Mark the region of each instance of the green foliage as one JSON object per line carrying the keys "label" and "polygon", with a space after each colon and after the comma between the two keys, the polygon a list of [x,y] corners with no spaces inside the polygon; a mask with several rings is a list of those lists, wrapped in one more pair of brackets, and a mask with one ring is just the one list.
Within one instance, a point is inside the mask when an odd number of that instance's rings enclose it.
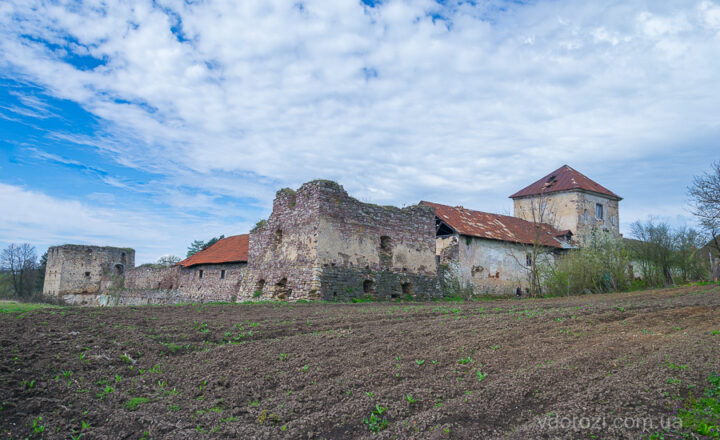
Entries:
{"label": "green foliage", "polygon": [[613,237],[609,234],[599,232],[591,234],[584,246],[579,249],[573,250],[558,258],[555,264],[542,265],[541,276],[544,291],[549,296],[565,296],[586,293],[603,293],[628,290],[633,276],[628,270],[631,259],[631,255],[621,238]]}
{"label": "green foliage", "polygon": [[643,223],[638,221],[631,225],[632,232],[638,239],[631,242],[630,249],[632,253],[633,260],[638,262],[643,281],[646,287],[664,286],[702,279],[707,276],[707,269],[705,265],[705,259],[696,257],[697,250],[704,246],[704,238],[699,232],[691,228],[684,227],[675,229],[670,227],[667,223],[650,221]]}
{"label": "green foliage", "polygon": [[42,434],[45,430],[45,426],[41,424],[42,420],[43,420],[42,416],[41,416],[34,419],[31,426],[34,434]]}
{"label": "green foliage", "polygon": [[411,396],[413,395],[408,393],[405,397],[406,401],[407,401],[411,404],[416,402],[418,400]]}
{"label": "green foliage", "polygon": [[389,423],[387,419],[381,416],[387,409],[377,404],[375,410],[371,414],[369,418],[364,418],[363,421],[368,427],[369,431],[376,433],[386,429]]}
{"label": "green foliage", "polygon": [[131,411],[132,411],[136,410],[139,405],[147,403],[151,401],[149,398],[143,397],[136,397],[128,400],[125,404],[125,408]]}
{"label": "green foliage", "polygon": [[206,249],[225,237],[224,235],[220,235],[222,236],[212,238],[206,242],[199,240],[194,240],[190,245],[186,255],[186,259],[198,252]]}
{"label": "green foliage", "polygon": [[462,358],[457,362],[462,365],[470,363],[474,362],[473,361],[473,359],[469,356],[465,358]]}
{"label": "green foliage", "polygon": [[720,375],[712,374],[708,380],[711,386],[705,389],[705,396],[698,399],[690,396],[687,401],[684,408],[678,411],[678,416],[682,422],[683,428],[691,430],[692,432],[716,439],[720,439]]}
{"label": "green foliage", "polygon": [[267,220],[263,219],[259,221],[258,221],[250,231],[251,232],[256,232],[262,228],[267,224]]}
{"label": "green foliage", "polygon": [[479,382],[481,382],[486,378],[487,374],[488,373],[484,373],[479,370],[475,372]]}

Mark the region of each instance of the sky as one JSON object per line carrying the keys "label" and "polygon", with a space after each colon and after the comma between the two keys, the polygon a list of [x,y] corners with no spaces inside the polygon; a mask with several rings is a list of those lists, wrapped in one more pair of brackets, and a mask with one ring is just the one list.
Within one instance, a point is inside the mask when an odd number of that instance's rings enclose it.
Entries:
{"label": "sky", "polygon": [[511,194],[566,163],[624,198],[620,204],[620,231],[628,235],[631,222],[657,217],[678,226],[694,222],[687,200],[687,186],[720,155],[720,0],[451,1],[447,0],[242,0],[5,0],[0,3],[0,247],[29,241],[41,254],[48,246],[69,243],[135,247],[137,263],[152,262],[164,254],[183,256],[191,240],[244,233],[270,213],[275,191],[318,178],[336,180],[360,201],[405,206],[424,200],[511,215]]}

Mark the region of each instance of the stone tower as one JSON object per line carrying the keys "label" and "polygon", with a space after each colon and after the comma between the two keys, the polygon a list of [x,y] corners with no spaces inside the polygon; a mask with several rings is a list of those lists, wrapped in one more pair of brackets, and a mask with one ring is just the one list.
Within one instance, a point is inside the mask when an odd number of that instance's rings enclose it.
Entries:
{"label": "stone tower", "polygon": [[514,216],[533,222],[547,223],[561,230],[571,230],[575,240],[581,244],[588,235],[594,231],[605,231],[619,236],[619,202],[623,198],[565,164],[551,173],[509,197],[514,200]]}
{"label": "stone tower", "polygon": [[63,245],[49,248],[43,294],[47,296],[61,297],[65,295],[82,294],[96,294],[115,287],[121,287],[125,272],[134,267],[135,251],[129,248],[121,248],[78,245]]}

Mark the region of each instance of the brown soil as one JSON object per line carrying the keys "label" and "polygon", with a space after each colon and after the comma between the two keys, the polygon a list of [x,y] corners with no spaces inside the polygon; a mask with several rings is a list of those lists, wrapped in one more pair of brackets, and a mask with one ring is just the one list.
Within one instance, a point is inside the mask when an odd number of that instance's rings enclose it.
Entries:
{"label": "brown soil", "polygon": [[[42,309],[24,314],[0,314],[0,438],[70,438],[83,433],[82,439],[275,438],[433,438],[511,438],[638,438],[660,430],[661,417],[667,417],[689,392],[702,390],[710,374],[720,370],[720,323],[720,286],[699,286],[674,289],[541,300],[515,300],[463,303],[426,303],[209,305]],[[387,408],[380,417],[388,420],[387,428],[375,435],[364,421],[378,405]],[[127,406],[134,398],[146,398],[133,409]],[[488,375],[480,382],[478,372]]]}

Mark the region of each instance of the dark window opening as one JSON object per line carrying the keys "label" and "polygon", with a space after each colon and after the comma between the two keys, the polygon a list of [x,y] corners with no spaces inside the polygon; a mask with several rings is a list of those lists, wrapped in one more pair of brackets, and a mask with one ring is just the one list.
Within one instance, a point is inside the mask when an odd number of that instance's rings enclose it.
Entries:
{"label": "dark window opening", "polygon": [[85,272],[85,278],[90,278],[90,272]]}
{"label": "dark window opening", "polygon": [[391,252],[392,248],[392,244],[391,239],[389,236],[381,236],[380,239],[380,250],[386,253],[387,253]]}
{"label": "dark window opening", "polygon": [[436,218],[436,236],[438,237],[442,237],[452,235],[455,233],[452,229],[439,219]]}
{"label": "dark window opening", "polygon": [[532,258],[531,254],[526,254],[526,265],[528,266],[532,266]]}
{"label": "dark window opening", "polygon": [[597,205],[596,203],[596,218],[602,220],[603,218],[603,205],[598,203]]}
{"label": "dark window opening", "polygon": [[115,275],[119,276],[123,275],[124,271],[124,269],[123,265],[119,264],[118,264],[116,265],[115,266]]}
{"label": "dark window opening", "polygon": [[254,292],[256,296],[260,296],[262,293],[264,288],[265,282],[265,280],[264,279],[260,279],[256,284],[255,292]]}
{"label": "dark window opening", "polygon": [[225,278],[226,271],[225,270],[221,270],[220,278],[222,279],[226,279]]}
{"label": "dark window opening", "polygon": [[203,270],[199,270],[198,273],[198,278],[201,279],[203,278]]}
{"label": "dark window opening", "polygon": [[275,238],[276,245],[277,245],[281,244],[283,236],[283,233],[281,229],[277,229],[274,234]]}
{"label": "dark window opening", "polygon": [[375,284],[373,280],[365,280],[363,283],[363,291],[365,294],[369,294],[374,293],[375,289]]}
{"label": "dark window opening", "polygon": [[408,296],[413,296],[413,291],[412,284],[408,282],[401,284],[401,287],[403,295]]}
{"label": "dark window opening", "polygon": [[286,300],[288,297],[290,292],[287,288],[287,280],[286,278],[282,278],[275,286],[275,297],[280,300]]}
{"label": "dark window opening", "polygon": [[126,253],[122,252],[124,253],[121,253],[121,262],[122,264],[126,264]]}

